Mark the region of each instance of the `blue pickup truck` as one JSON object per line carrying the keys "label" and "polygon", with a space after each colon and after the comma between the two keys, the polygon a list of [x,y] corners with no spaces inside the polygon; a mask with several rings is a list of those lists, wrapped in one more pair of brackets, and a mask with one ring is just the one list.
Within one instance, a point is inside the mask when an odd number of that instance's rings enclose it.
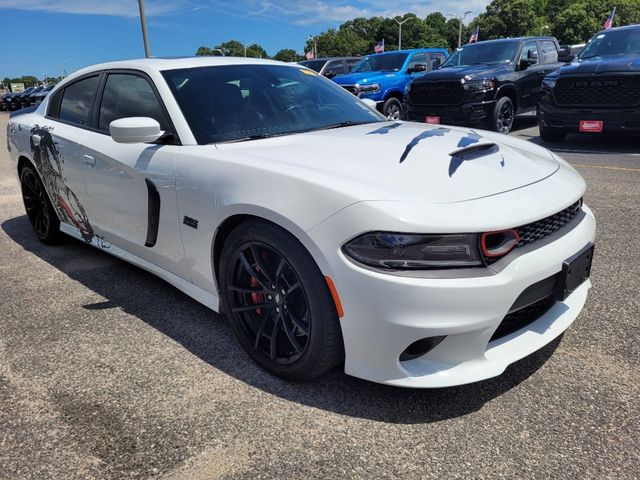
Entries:
{"label": "blue pickup truck", "polygon": [[429,71],[447,59],[449,55],[447,49],[437,48],[401,50],[369,55],[365,57],[355,66],[350,74],[335,76],[333,80],[347,90],[363,99],[369,99],[376,102],[378,110],[390,119],[399,119],[402,109],[402,103],[405,87],[412,79]]}

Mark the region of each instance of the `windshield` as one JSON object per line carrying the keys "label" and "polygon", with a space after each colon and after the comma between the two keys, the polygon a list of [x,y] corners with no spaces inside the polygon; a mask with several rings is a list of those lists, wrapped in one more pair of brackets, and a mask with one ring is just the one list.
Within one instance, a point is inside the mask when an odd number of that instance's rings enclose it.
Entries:
{"label": "windshield", "polygon": [[383,117],[362,103],[353,95],[336,84],[313,72],[298,67],[274,65],[227,65],[163,71],[163,74],[199,144],[249,140],[351,125],[384,121]]}
{"label": "windshield", "polygon": [[408,55],[408,53],[384,53],[386,54],[373,55],[366,57],[361,61],[355,65],[352,71],[353,73],[375,71],[399,71],[403,66]]}
{"label": "windshield", "polygon": [[299,64],[311,69],[317,72],[320,72],[322,68],[328,60],[311,60],[309,61],[304,61],[298,62]]}
{"label": "windshield", "polygon": [[518,42],[498,42],[480,43],[467,45],[460,48],[445,62],[441,68],[460,66],[467,66],[481,64],[487,64],[492,65],[504,63],[510,63],[514,60],[518,46]]}
{"label": "windshield", "polygon": [[579,55],[579,59],[584,59],[602,56],[635,53],[640,53],[640,27],[633,29],[626,29],[614,31],[608,31],[600,33],[592,38]]}

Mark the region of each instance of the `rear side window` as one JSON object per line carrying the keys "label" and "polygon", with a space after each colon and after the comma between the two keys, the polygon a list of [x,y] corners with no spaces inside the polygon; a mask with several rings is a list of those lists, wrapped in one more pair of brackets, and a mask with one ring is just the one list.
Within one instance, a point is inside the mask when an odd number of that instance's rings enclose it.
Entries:
{"label": "rear side window", "polygon": [[84,126],[90,125],[91,120],[90,116],[92,104],[95,95],[99,80],[98,75],[81,80],[70,85],[65,88],[60,105],[58,119]]}
{"label": "rear side window", "polygon": [[149,117],[158,121],[162,130],[166,131],[170,130],[166,117],[153,89],[147,80],[141,76],[130,74],[110,74],[107,79],[99,112],[98,129],[108,131],[110,123],[114,120],[129,117]]}
{"label": "rear side window", "polygon": [[558,62],[558,52],[554,43],[551,41],[542,40],[544,41],[540,41],[541,61],[542,64],[547,64],[554,63]]}

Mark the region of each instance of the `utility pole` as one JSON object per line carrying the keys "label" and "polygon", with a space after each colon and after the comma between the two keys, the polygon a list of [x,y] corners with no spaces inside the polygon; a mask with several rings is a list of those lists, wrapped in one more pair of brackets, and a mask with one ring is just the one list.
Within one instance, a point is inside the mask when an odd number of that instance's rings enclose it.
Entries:
{"label": "utility pole", "polygon": [[318,58],[317,45],[317,37],[315,36],[309,35],[308,40],[312,40],[313,42],[313,53],[314,59],[317,59]]}
{"label": "utility pole", "polygon": [[399,37],[398,50],[401,50],[402,32],[402,24],[403,24],[412,18],[410,17],[405,19],[401,21],[398,21],[394,16],[394,19],[399,26]]}
{"label": "utility pole", "polygon": [[150,53],[150,49],[148,39],[146,19],[144,9],[144,0],[138,0],[141,24],[145,55],[146,58],[150,58],[151,54]]}
{"label": "utility pole", "polygon": [[60,77],[63,78],[66,76],[66,72],[64,71],[62,66],[63,64],[74,60],[74,58],[68,58],[68,59],[60,61],[59,63],[60,73]]}
{"label": "utility pole", "polygon": [[466,11],[463,16],[459,16],[455,14],[449,13],[443,15],[446,16],[450,16],[459,20],[459,29],[458,48],[462,47],[461,46],[462,25],[464,20],[468,14],[472,13],[472,11]]}
{"label": "utility pole", "polygon": [[252,45],[252,44],[256,42],[255,41],[244,43],[243,42],[244,52],[244,56],[246,59],[247,55],[247,47]]}

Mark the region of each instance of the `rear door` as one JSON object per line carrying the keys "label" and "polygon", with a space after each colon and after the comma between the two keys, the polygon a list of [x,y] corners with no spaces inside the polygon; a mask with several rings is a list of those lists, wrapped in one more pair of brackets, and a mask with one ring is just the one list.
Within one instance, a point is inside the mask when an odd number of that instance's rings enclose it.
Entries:
{"label": "rear door", "polygon": [[33,127],[30,133],[35,163],[61,221],[78,229],[82,237],[89,242],[94,240],[95,231],[90,219],[90,203],[84,183],[84,171],[86,167],[86,135],[90,132],[93,107],[101,77],[98,72],[81,77],[55,93],[48,105],[45,117],[41,124]]}
{"label": "rear door", "polygon": [[[183,254],[178,225],[175,191],[174,164],[179,142],[160,98],[150,79],[140,71],[105,71],[93,115],[94,129],[87,140],[90,150],[85,153],[85,182],[90,201],[90,217],[96,231],[107,245],[112,244],[188,280],[188,274],[183,262]],[[134,143],[128,144],[116,143],[109,134],[109,124],[114,120],[128,117],[151,117],[159,122],[162,130],[169,134],[169,143],[160,141],[153,144]]]}

